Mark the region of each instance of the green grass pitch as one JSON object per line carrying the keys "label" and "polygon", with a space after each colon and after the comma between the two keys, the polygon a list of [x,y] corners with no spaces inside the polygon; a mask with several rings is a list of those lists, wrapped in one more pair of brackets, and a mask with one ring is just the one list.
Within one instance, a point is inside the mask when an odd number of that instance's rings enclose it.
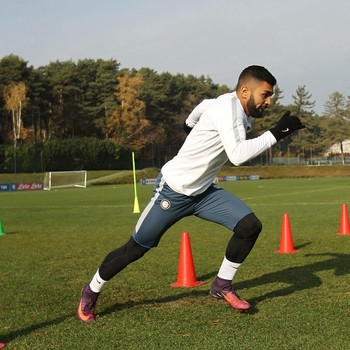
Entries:
{"label": "green grass pitch", "polygon": [[[235,279],[235,285],[241,295],[253,304],[252,313],[242,314],[230,309],[224,302],[212,300],[207,292],[223,258],[226,245],[231,235],[226,229],[193,217],[187,218],[176,224],[165,234],[158,247],[123,271],[105,287],[97,306],[98,320],[92,324],[84,324],[75,318],[81,288],[92,277],[105,255],[128,239],[139,216],[133,213],[134,194],[132,185],[105,186],[51,191],[0,193],[0,216],[5,234],[0,239],[0,342],[7,342],[7,349],[78,349],[237,349],[241,350],[350,349],[349,319],[350,315],[350,236],[338,236],[341,208],[344,202],[350,207],[350,184],[348,176],[304,179],[285,179],[229,182],[219,184],[247,202],[263,223],[263,230],[251,254],[242,266]],[[173,288],[168,285],[176,281],[181,235],[183,231],[189,231],[197,279],[207,283],[195,288]],[[280,240],[283,213],[289,213],[294,245],[299,252],[295,254],[276,254]],[[138,197],[141,210],[148,203],[153,186],[138,186]]]}

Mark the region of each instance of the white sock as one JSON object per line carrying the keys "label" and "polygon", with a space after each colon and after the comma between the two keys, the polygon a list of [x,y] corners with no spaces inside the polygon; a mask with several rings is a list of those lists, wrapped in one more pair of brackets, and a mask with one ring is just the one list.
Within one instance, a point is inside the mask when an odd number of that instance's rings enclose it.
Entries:
{"label": "white sock", "polygon": [[241,263],[235,263],[230,261],[224,257],[224,259],[220,268],[217,276],[222,279],[227,280],[232,280],[234,277],[238,269],[241,265]]}
{"label": "white sock", "polygon": [[104,280],[100,277],[98,269],[97,271],[90,283],[90,288],[93,292],[98,293],[102,290],[103,286],[108,282]]}

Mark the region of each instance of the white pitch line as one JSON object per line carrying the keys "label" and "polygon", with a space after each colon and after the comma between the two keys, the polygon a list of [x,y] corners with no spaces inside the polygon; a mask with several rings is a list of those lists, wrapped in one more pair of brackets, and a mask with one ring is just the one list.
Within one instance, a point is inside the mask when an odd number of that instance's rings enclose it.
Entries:
{"label": "white pitch line", "polygon": [[[87,205],[61,206],[22,206],[19,208],[24,209],[64,209],[69,208],[67,209],[86,208],[92,208],[90,207],[97,208],[102,208],[100,209],[107,208],[119,208],[132,207],[132,203],[128,205]],[[16,206],[0,206],[1,209],[18,209],[18,207]]]}
{"label": "white pitch line", "polygon": [[[337,187],[325,188],[314,190],[305,191],[293,192],[288,192],[288,196],[293,195],[298,195],[308,193],[312,193],[321,192],[338,189],[350,188],[350,186],[340,186],[342,187]],[[247,200],[264,198],[268,198],[282,196],[286,196],[287,193],[285,192],[282,193],[272,194],[258,196],[250,197],[243,198],[243,200]]]}
{"label": "white pitch line", "polygon": [[332,202],[322,203],[317,202],[310,203],[312,202],[306,203],[297,202],[291,203],[293,202],[284,203],[249,203],[250,206],[254,205],[255,206],[281,206],[281,204],[285,205],[302,206],[302,205],[307,206],[313,205],[312,206],[318,205],[321,206],[332,206],[337,205],[340,203],[345,202],[340,200],[336,202]]}

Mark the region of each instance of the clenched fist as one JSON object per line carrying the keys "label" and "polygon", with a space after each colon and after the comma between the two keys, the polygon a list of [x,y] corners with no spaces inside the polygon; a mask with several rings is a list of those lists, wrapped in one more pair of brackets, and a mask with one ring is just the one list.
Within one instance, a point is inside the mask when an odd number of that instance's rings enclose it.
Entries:
{"label": "clenched fist", "polygon": [[276,126],[269,130],[273,134],[277,141],[287,136],[297,130],[305,128],[305,127],[301,122],[299,118],[294,116],[290,115],[290,111],[287,111],[281,118],[278,122]]}

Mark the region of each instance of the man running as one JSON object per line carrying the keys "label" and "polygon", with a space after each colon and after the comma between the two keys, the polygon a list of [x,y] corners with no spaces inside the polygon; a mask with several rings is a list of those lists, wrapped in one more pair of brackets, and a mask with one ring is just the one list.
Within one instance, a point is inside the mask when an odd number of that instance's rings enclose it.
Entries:
{"label": "man running", "polygon": [[263,153],[281,139],[304,126],[298,118],[285,113],[274,127],[255,138],[247,140],[246,135],[252,128],[252,118],[263,118],[264,111],[271,103],[271,98],[276,81],[273,75],[264,67],[255,65],[245,68],[240,75],[235,92],[222,95],[215,99],[207,99],[197,105],[185,121],[185,129],[188,133],[186,140],[176,156],[162,167],[156,182],[151,200],[142,213],[130,238],[125,244],[109,253],[105,258],[90,282],[83,288],[77,314],[78,318],[85,322],[95,321],[94,311],[98,297],[104,285],[113,277],[131,263],[139,259],[152,248],[157,246],[162,236],[171,226],[184,217],[192,215],[221,225],[234,232],[228,243],[223,261],[217,275],[210,288],[210,294],[213,298],[225,300],[234,310],[247,311],[250,307],[249,303],[238,296],[232,284],[235,274],[252,249],[262,229],[261,222],[244,202],[231,193],[214,184],[214,180],[222,166],[229,160],[233,164],[238,166]]}

